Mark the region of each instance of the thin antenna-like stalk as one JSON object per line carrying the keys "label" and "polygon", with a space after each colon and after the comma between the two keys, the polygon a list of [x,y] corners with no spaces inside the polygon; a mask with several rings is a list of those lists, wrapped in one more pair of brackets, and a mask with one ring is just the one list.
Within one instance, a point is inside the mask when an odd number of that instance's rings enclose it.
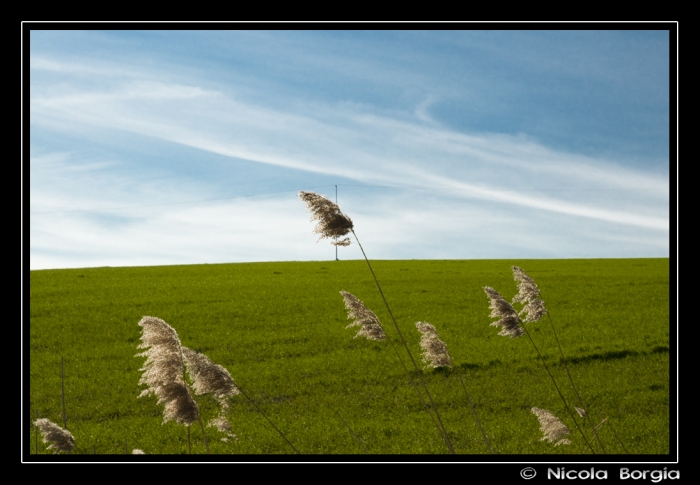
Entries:
{"label": "thin antenna-like stalk", "polygon": [[301,454],[299,451],[287,438],[275,425],[267,416],[237,383],[236,386],[240,391],[256,409],[259,413],[260,412],[263,416],[277,432],[287,443],[291,447],[292,447],[297,454]]}
{"label": "thin antenna-like stalk", "polygon": [[343,422],[357,442],[365,452],[369,454],[369,452],[365,446],[359,438],[353,431],[345,420],[340,414],[338,411],[335,411],[338,416]]}
{"label": "thin antenna-like stalk", "polygon": [[62,397],[63,419],[64,429],[68,430],[67,429],[67,425],[66,410],[65,401],[64,378],[64,360],[62,356],[61,359],[61,377]]}
{"label": "thin antenna-like stalk", "polygon": [[[337,183],[335,186],[335,196],[336,194],[335,201],[335,202],[337,206],[338,198],[338,194]],[[336,245],[335,244],[336,261],[338,261],[338,246]],[[334,238],[337,240],[337,237]]]}
{"label": "thin antenna-like stalk", "polygon": [[385,297],[377,278],[360,242],[359,239],[353,229],[350,229],[356,239],[375,281],[378,289],[396,329],[399,336],[404,346],[417,373],[421,383],[431,403],[433,410],[442,430],[448,447],[451,453],[455,455],[455,451],[450,440],[433,399],[422,376],[420,369],[415,360],[405,339],[402,334]]}

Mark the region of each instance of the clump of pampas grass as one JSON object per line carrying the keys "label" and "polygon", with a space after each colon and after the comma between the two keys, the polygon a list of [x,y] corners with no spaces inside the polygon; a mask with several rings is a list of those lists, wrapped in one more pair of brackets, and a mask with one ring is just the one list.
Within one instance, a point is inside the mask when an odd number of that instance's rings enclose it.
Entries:
{"label": "clump of pampas grass", "polygon": [[182,345],[175,330],[162,319],[146,316],[138,323],[142,328],[142,343],[137,347],[147,349],[135,356],[148,358],[141,369],[143,373],[139,383],[148,386],[139,396],[155,395],[158,399],[158,403],[165,406],[163,423],[173,420],[188,427],[188,444],[191,454],[190,426],[194,421],[198,421],[202,430],[207,453],[209,448],[198,406],[190,392],[190,387],[185,378],[186,371],[190,376],[192,392],[197,395],[212,394],[220,406],[220,414],[208,424],[226,434],[224,441],[236,437],[225,415],[229,408],[228,398],[242,393],[298,454],[299,452],[257,405],[235,382],[228,371],[205,356]]}
{"label": "clump of pampas grass", "polygon": [[147,358],[141,370],[142,374],[139,384],[148,386],[141,393],[139,397],[154,395],[158,398],[157,404],[164,404],[163,424],[173,420],[188,427],[188,446],[191,454],[190,426],[193,422],[199,421],[208,454],[209,449],[198,405],[191,395],[185,379],[185,362],[183,356],[183,349],[176,331],[164,321],[155,317],[145,316],[138,324],[142,329],[141,344],[137,347],[147,350],[135,356]]}
{"label": "clump of pampas grass", "polygon": [[41,433],[42,437],[44,443],[51,443],[47,448],[49,450],[54,450],[54,453],[70,453],[75,447],[75,441],[73,435],[68,431],[62,428],[46,418],[36,419],[34,423]]}

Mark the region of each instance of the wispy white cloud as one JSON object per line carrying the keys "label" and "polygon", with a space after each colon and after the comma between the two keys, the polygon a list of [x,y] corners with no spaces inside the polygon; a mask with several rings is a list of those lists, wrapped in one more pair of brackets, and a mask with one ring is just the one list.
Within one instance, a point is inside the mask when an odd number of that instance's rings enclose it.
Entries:
{"label": "wispy white cloud", "polygon": [[[294,193],[280,196],[215,202],[190,207],[168,206],[117,212],[122,219],[116,221],[110,217],[106,225],[96,213],[61,213],[38,217],[32,224],[30,268],[214,263],[280,260],[329,260],[335,258],[335,248],[326,240],[318,241],[305,207]],[[392,195],[373,196],[359,195],[345,187],[342,208],[354,219],[357,234],[372,259],[445,259],[548,257],[600,257],[599,248],[604,243],[607,257],[621,257],[633,250],[635,256],[646,256],[665,248],[663,239],[644,229],[627,226],[610,226],[588,218],[576,226],[573,237],[566,225],[567,217],[555,214],[535,218],[527,211],[514,213],[502,206],[485,205],[473,201],[418,196],[412,191],[394,191]],[[340,249],[340,259],[359,259],[363,256],[354,241],[350,247]]]}
{"label": "wispy white cloud", "polygon": [[[423,71],[402,83],[411,69],[411,55],[398,51],[391,64],[382,64],[391,54],[377,52],[334,60],[322,49],[302,55],[309,39],[298,37],[270,55],[296,60],[274,74],[278,84],[286,74],[304,79],[303,66],[390,90],[401,85],[404,105],[379,105],[368,98],[336,99],[308,94],[286,100],[261,73],[233,73],[227,82],[205,78],[199,69],[174,70],[174,61],[151,64],[143,59],[132,62],[89,61],[34,54],[31,59],[30,117],[33,130],[53,134],[65,144],[57,151],[33,136],[31,165],[31,267],[182,263],[327,258],[328,246],[314,243],[301,204],[288,194],[268,198],[175,205],[180,202],[222,198],[218,177],[246,178],[232,168],[242,161],[366,185],[390,187],[364,196],[344,188],[342,206],[353,209],[376,258],[587,257],[664,255],[668,250],[669,212],[669,174],[664,168],[636,168],[611,156],[584,155],[554,147],[528,133],[509,133],[459,128],[435,114],[438,106],[456,95],[454,80],[429,89],[436,76]],[[137,142],[153,152],[152,144],[183,147],[201,154],[182,175],[163,164],[141,166],[114,147],[99,153],[83,150],[79,140],[112,147]],[[208,179],[190,175],[214,155],[220,156]],[[269,33],[249,34],[265,43],[281,42]],[[343,250],[346,258],[362,257],[353,246]],[[266,185],[260,193],[280,191],[289,187]],[[429,63],[424,52],[420,62]],[[486,81],[475,76],[474,83]]]}
{"label": "wispy white cloud", "polygon": [[[668,197],[668,179],[581,156],[563,153],[546,148],[527,138],[502,135],[456,133],[447,129],[373,115],[345,111],[337,107],[328,107],[318,116],[291,114],[234,100],[222,94],[197,87],[166,82],[125,84],[118,92],[99,92],[32,98],[32,114],[35,123],[48,122],[63,125],[75,122],[128,131],[159,138],[224,155],[269,164],[352,178],[359,181],[400,185],[429,185],[434,188],[455,190],[462,195],[607,221],[668,230],[668,222],[661,217],[644,214],[645,200]],[[597,198],[598,204],[582,199],[572,202],[576,189],[633,189],[639,192],[637,210],[614,210],[603,205],[605,196]],[[564,199],[518,192],[557,189],[570,190]]]}

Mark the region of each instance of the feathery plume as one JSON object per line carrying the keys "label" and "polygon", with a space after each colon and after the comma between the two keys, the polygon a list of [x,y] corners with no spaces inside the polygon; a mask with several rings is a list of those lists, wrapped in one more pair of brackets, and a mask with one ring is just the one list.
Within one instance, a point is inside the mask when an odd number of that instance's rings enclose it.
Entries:
{"label": "feathery plume", "polygon": [[229,372],[223,366],[216,364],[205,355],[183,346],[182,351],[188,373],[192,379],[192,387],[197,395],[212,393],[215,398],[219,401],[223,411],[228,411],[229,405],[227,398],[240,394],[240,392]]}
{"label": "feathery plume", "polygon": [[52,449],[56,453],[69,452],[75,448],[75,441],[73,435],[68,431],[62,428],[49,420],[45,418],[41,419],[37,419],[34,423],[42,434],[43,442],[46,443],[51,443],[47,449]]}
{"label": "feathery plume", "polygon": [[544,435],[541,439],[550,442],[555,442],[555,446],[563,444],[571,444],[570,440],[564,437],[570,434],[569,428],[559,419],[550,412],[546,410],[534,407],[530,410],[537,416],[540,423],[540,428]]}
{"label": "feathery plume", "polygon": [[520,325],[521,321],[516,311],[511,304],[504,299],[497,291],[487,286],[483,288],[490,300],[490,304],[489,308],[493,310],[490,315],[493,318],[500,317],[500,320],[491,323],[492,326],[501,326],[503,327],[499,335],[506,336],[513,338],[521,336],[524,332]]}
{"label": "feathery plume", "polygon": [[[314,232],[320,235],[319,240],[323,238],[329,238],[333,239],[347,235],[353,228],[353,222],[349,217],[342,213],[339,206],[324,196],[313,192],[300,191],[299,196],[312,214],[311,221],[318,221],[317,225]],[[331,244],[338,246],[346,246],[350,245],[350,238],[333,240]]]}
{"label": "feathery plume", "polygon": [[426,363],[426,367],[438,368],[441,367],[453,367],[453,363],[448,351],[446,344],[441,340],[434,326],[426,322],[417,322],[416,326],[418,330],[422,335],[420,342],[420,346],[423,351],[422,361]]}
{"label": "feathery plume", "polygon": [[547,313],[544,303],[540,298],[540,290],[533,280],[520,267],[514,266],[512,268],[515,281],[518,283],[519,293],[513,299],[513,303],[519,302],[525,305],[519,315],[525,315],[524,322],[536,322],[540,320],[543,315]]}
{"label": "feathery plume", "polygon": [[184,364],[180,341],[175,330],[164,321],[158,318],[146,316],[138,323],[142,328],[141,344],[137,347],[147,349],[136,357],[147,357],[146,361],[141,369],[143,373],[139,383],[148,386],[139,396],[155,395],[158,399],[157,403],[165,406],[163,424],[171,420],[188,426],[199,418],[199,410],[197,404],[191,396],[184,380]]}
{"label": "feathery plume", "polygon": [[220,416],[211,420],[208,425],[210,427],[214,427],[226,435],[220,440],[227,443],[231,439],[236,440],[237,436],[232,432],[232,427],[229,421],[223,416]]}
{"label": "feathery plume", "polygon": [[354,338],[361,336],[371,340],[385,340],[387,337],[376,315],[370,310],[358,299],[353,295],[344,291],[340,292],[344,299],[345,306],[348,312],[348,319],[356,320],[345,328],[359,326],[360,328]]}
{"label": "feathery plume", "polygon": [[146,453],[142,450],[138,449],[133,449],[132,454],[137,455],[143,455]]}

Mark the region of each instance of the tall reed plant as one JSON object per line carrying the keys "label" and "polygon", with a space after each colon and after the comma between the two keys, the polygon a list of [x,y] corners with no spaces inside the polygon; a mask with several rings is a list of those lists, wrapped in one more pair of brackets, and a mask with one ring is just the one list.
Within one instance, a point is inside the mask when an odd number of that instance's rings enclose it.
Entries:
{"label": "tall reed plant", "polygon": [[[164,404],[164,423],[173,420],[188,427],[188,447],[191,454],[190,425],[196,421],[200,424],[207,453],[210,452],[206,436],[205,428],[196,402],[193,395],[211,394],[219,403],[219,414],[207,425],[214,427],[225,435],[223,440],[236,439],[226,415],[230,409],[228,399],[239,394],[244,395],[296,453],[300,452],[233,379],[228,370],[212,361],[205,355],[190,349],[182,345],[175,330],[164,321],[158,318],[146,316],[138,323],[143,328],[140,347],[147,350],[135,356],[147,358],[141,370],[143,374],[139,383],[147,386],[138,397],[153,395],[158,398],[158,404]],[[187,376],[191,379],[188,383]]]}
{"label": "tall reed plant", "polygon": [[376,275],[355,231],[352,219],[341,211],[340,207],[325,196],[312,192],[300,191],[299,196],[311,214],[311,222],[317,222],[314,232],[319,234],[319,240],[324,238],[331,239],[331,244],[338,246],[348,246],[351,242],[347,234],[352,233],[362,253],[401,342],[408,356],[423,389],[430,403],[430,408],[426,407],[426,411],[434,413],[434,421],[437,425],[438,430],[450,453],[454,454],[455,450],[442,420],[438,409],[423,377],[421,371],[395,318]]}
{"label": "tall reed plant", "polygon": [[[518,288],[518,292],[513,298],[511,303],[507,301],[495,290],[487,286],[484,290],[490,300],[491,318],[499,318],[490,325],[503,327],[499,335],[516,338],[526,334],[554,386],[568,413],[591,453],[596,453],[592,442],[579,425],[575,417],[575,413],[586,420],[601,451],[606,454],[606,449],[599,435],[598,429],[609,421],[605,418],[598,426],[594,425],[580,392],[575,384],[571,374],[559,339],[550,314],[542,299],[539,287],[529,275],[521,268],[517,266],[512,266],[513,276]],[[570,405],[525,324],[539,322],[546,314],[551,330],[556,342],[561,362],[570,385],[576,397],[578,406]],[[554,429],[563,432],[565,425],[549,412],[538,408],[533,408],[532,412],[539,418],[543,431],[555,433]],[[556,440],[556,445],[563,444],[571,444],[570,440],[561,438]],[[518,304],[523,305],[518,313],[512,304]],[[622,447],[626,451],[624,445],[619,439],[613,429],[615,436]]]}

